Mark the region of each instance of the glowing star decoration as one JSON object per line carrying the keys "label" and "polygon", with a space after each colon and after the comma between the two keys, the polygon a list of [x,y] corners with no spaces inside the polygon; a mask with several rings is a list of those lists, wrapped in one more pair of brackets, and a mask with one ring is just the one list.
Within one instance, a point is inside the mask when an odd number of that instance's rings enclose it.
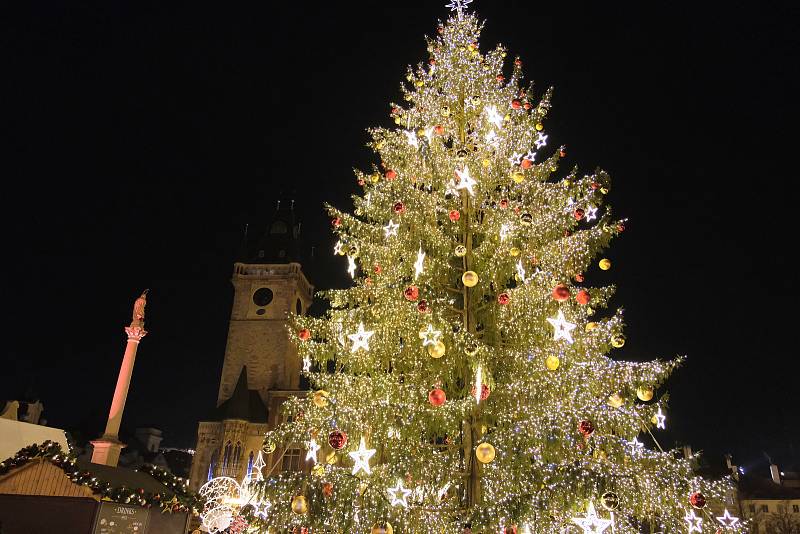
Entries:
{"label": "glowing star decoration", "polygon": [[702,534],[702,525],[703,521],[702,517],[696,517],[694,510],[690,510],[685,516],[684,519],[687,523],[689,528],[688,533],[689,534],[693,532],[698,532]]}
{"label": "glowing star decoration", "polygon": [[432,325],[429,324],[426,330],[422,331],[420,335],[422,336],[423,343],[423,347],[430,345],[435,345],[439,340],[442,334],[442,332],[438,330],[434,330]]}
{"label": "glowing star decoration", "polygon": [[311,366],[311,361],[310,357],[306,356],[303,360],[303,371],[306,372],[310,372]]}
{"label": "glowing star decoration", "polygon": [[509,158],[508,158],[511,165],[520,165],[522,161],[523,157],[523,154],[514,152]]}
{"label": "glowing star decoration", "polygon": [[631,449],[631,453],[633,454],[638,452],[642,452],[644,448],[644,444],[638,441],[638,438],[635,438],[631,441],[627,441],[625,442],[627,446]]}
{"label": "glowing star decoration", "polygon": [[261,502],[252,503],[254,508],[254,514],[262,519],[267,519],[268,512],[272,505],[269,501],[259,501]]}
{"label": "glowing star decoration", "polygon": [[576,327],[576,325],[567,321],[564,316],[563,311],[559,310],[558,314],[556,318],[547,318],[547,321],[554,327],[554,336],[553,340],[556,341],[560,339],[565,339],[569,344],[573,343],[573,339],[571,333]]}
{"label": "glowing star decoration", "polygon": [[386,238],[389,238],[391,236],[397,236],[399,225],[398,223],[394,223],[391,219],[383,228]]}
{"label": "glowing star decoration", "polygon": [[519,279],[522,283],[526,283],[527,282],[526,277],[526,271],[523,265],[522,260],[518,260],[517,264],[516,265],[517,275]]}
{"label": "glowing star decoration", "polygon": [[656,427],[661,429],[665,429],[665,421],[666,417],[663,413],[661,409],[661,407],[659,407],[658,412],[653,416],[656,421]]}
{"label": "glowing star decoration", "polygon": [[367,474],[371,474],[371,469],[369,465],[369,459],[376,453],[376,449],[367,449],[365,443],[364,437],[362,436],[360,441],[360,445],[358,450],[349,453],[349,456],[354,459],[355,464],[353,467],[352,474],[354,475],[362,470]]}
{"label": "glowing star decoration", "polygon": [[402,480],[398,479],[396,487],[392,488],[388,488],[387,491],[391,500],[390,506],[401,506],[405,508],[408,508],[407,498],[412,494],[412,490],[404,488],[403,485]]}
{"label": "glowing star decoration", "polygon": [[510,225],[506,223],[504,223],[503,225],[502,223],[499,233],[499,235],[501,242],[506,240],[510,231]]}
{"label": "glowing star decoration", "polygon": [[337,241],[337,242],[334,246],[334,254],[338,255],[342,254],[343,250],[343,244],[341,241]]}
{"label": "glowing star decoration", "polygon": [[441,501],[446,495],[448,489],[450,488],[451,484],[449,481],[448,483],[439,490],[438,489],[437,496],[438,500]]}
{"label": "glowing star decoration", "polygon": [[316,464],[317,462],[317,453],[321,447],[313,438],[309,443],[308,450],[306,456],[306,461],[310,460]]}
{"label": "glowing star decoration", "polygon": [[369,340],[375,332],[373,331],[365,331],[363,323],[359,323],[358,331],[356,333],[348,335],[348,337],[353,343],[351,348],[351,352],[354,353],[363,348],[365,351],[369,351]]}
{"label": "glowing star decoration", "polygon": [[480,403],[482,392],[482,369],[480,365],[476,369],[475,381],[474,386],[474,397],[476,401],[476,405]]}
{"label": "glowing star decoration", "polygon": [[423,272],[424,266],[424,261],[426,254],[422,249],[420,244],[420,249],[419,249],[416,261],[414,265],[415,272],[414,277],[415,280]]}
{"label": "glowing star decoration", "polygon": [[590,206],[586,211],[585,216],[585,220],[587,221],[591,221],[596,219],[597,218],[597,214],[598,208],[593,206]]}
{"label": "glowing star decoration", "polygon": [[470,195],[470,196],[474,196],[473,186],[478,183],[470,176],[469,168],[465,166],[463,170],[460,171],[458,170],[455,171],[459,179],[459,183],[455,186],[456,190],[466,189]]}
{"label": "glowing star decoration", "polygon": [[355,258],[352,256],[347,255],[348,261],[348,265],[347,272],[352,276],[350,277],[355,278],[355,273],[356,267]]}
{"label": "glowing star decoration", "polygon": [[593,503],[590,502],[586,511],[585,517],[581,518],[576,517],[572,518],[572,522],[573,522],[583,529],[585,534],[602,534],[612,524],[611,520],[602,519],[597,516]]}
{"label": "glowing star decoration", "polygon": [[413,130],[404,130],[404,134],[406,135],[408,143],[410,146],[417,147],[419,146],[418,141],[416,134]]}
{"label": "glowing star decoration", "polygon": [[503,117],[497,110],[496,106],[492,105],[493,106],[487,106],[484,110],[488,117],[487,120],[494,125],[498,130],[501,126],[503,121]]}
{"label": "glowing star decoration", "polygon": [[536,151],[530,150],[524,155],[524,159],[528,160],[532,162],[535,160],[535,157],[537,153]]}
{"label": "glowing star decoration", "polygon": [[547,144],[547,135],[540,133],[539,134],[537,139],[534,143],[537,149],[540,149]]}
{"label": "glowing star decoration", "polygon": [[716,518],[718,522],[722,524],[726,528],[734,528],[739,522],[739,518],[731,515],[727,509],[725,509],[723,515],[724,516],[717,516]]}
{"label": "glowing star decoration", "polygon": [[456,11],[459,18],[461,18],[464,10],[466,10],[468,6],[473,0],[451,0],[446,6],[452,11]]}
{"label": "glowing star decoration", "polygon": [[500,140],[497,134],[494,130],[490,130],[485,136],[484,139],[487,145],[493,146],[497,146],[498,145]]}
{"label": "glowing star decoration", "polygon": [[256,459],[253,464],[252,468],[251,479],[254,479],[256,481],[263,481],[264,477],[262,471],[266,467],[266,463],[264,460],[263,455],[260,450]]}

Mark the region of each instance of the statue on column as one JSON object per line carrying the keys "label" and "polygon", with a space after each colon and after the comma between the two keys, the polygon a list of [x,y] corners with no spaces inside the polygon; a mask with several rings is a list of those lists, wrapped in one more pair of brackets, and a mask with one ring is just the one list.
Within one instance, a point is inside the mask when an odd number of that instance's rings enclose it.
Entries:
{"label": "statue on column", "polygon": [[145,317],[146,296],[149,290],[150,289],[145,289],[139,298],[137,298],[134,304],[133,312],[132,317],[132,325],[137,326],[143,326]]}

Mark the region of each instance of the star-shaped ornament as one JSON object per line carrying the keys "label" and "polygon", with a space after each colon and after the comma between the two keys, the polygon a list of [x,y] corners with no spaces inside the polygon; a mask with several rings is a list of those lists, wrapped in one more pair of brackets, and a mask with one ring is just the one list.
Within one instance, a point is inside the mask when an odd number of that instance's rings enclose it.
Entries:
{"label": "star-shaped ornament", "polygon": [[517,271],[517,275],[519,279],[522,283],[526,283],[527,282],[526,277],[526,271],[523,265],[522,260],[518,260],[516,267]]}
{"label": "star-shaped ornament", "polygon": [[469,4],[474,0],[451,0],[446,6],[452,11],[456,11],[459,18],[461,18],[463,14],[463,11],[467,9]]}
{"label": "star-shaped ornament", "polygon": [[412,490],[404,488],[403,485],[402,480],[398,479],[397,486],[393,488],[388,488],[387,491],[391,500],[390,506],[401,506],[405,508],[408,508],[407,498],[412,494]]}
{"label": "star-shaped ornament", "polygon": [[694,510],[690,510],[685,516],[684,519],[687,523],[689,529],[688,534],[690,534],[693,532],[698,532],[702,534],[702,525],[703,521],[702,517],[696,517]]}
{"label": "star-shaped ornament", "polygon": [[337,241],[337,242],[334,246],[334,254],[339,255],[341,255],[343,251],[343,244],[341,241]]}
{"label": "star-shaped ornament", "polygon": [[311,360],[307,355],[303,360],[303,371],[305,372],[309,372],[311,367]]}
{"label": "star-shaped ornament", "polygon": [[391,236],[396,236],[398,232],[399,227],[399,223],[394,223],[391,219],[387,224],[387,225],[383,227],[385,233],[385,237],[388,238]]}
{"label": "star-shaped ornament", "polygon": [[554,328],[554,336],[553,340],[556,341],[560,339],[563,339],[572,344],[573,340],[571,332],[576,328],[576,324],[571,323],[566,320],[562,311],[560,309],[556,318],[548,318],[547,320]]}
{"label": "star-shaped ornament", "polygon": [[363,348],[365,351],[369,351],[369,340],[375,332],[373,331],[365,331],[363,323],[359,323],[358,331],[356,333],[348,335],[348,337],[353,343],[351,350],[354,353]]}
{"label": "star-shaped ornament", "polygon": [[429,324],[426,330],[421,333],[423,341],[423,346],[434,345],[438,342],[442,334],[442,332],[438,330],[434,330],[432,325]]}
{"label": "star-shaped ornament", "polygon": [[424,260],[426,255],[420,246],[417,257],[416,261],[414,265],[415,272],[414,277],[415,280],[423,272],[424,266]]}
{"label": "star-shaped ornament", "polygon": [[725,508],[723,516],[717,516],[716,518],[718,522],[722,524],[726,528],[734,528],[739,522],[739,518],[731,515],[729,511]]}
{"label": "star-shaped ornament", "polygon": [[353,279],[355,276],[356,265],[354,256],[348,256],[350,255],[347,256],[348,262],[348,266],[347,271],[351,276]]}
{"label": "star-shaped ornament", "polygon": [[414,147],[418,147],[419,146],[418,141],[416,134],[413,130],[404,130],[404,134],[405,134],[407,138],[408,144]]}
{"label": "star-shaped ornament", "polygon": [[532,162],[535,160],[535,157],[537,153],[536,151],[530,150],[524,155],[524,159],[528,160]]}
{"label": "star-shaped ornament", "polygon": [[499,143],[499,138],[497,134],[494,130],[491,130],[485,135],[484,139],[486,143],[487,144],[491,146],[497,146]]}
{"label": "star-shaped ornament", "polygon": [[587,221],[591,221],[596,219],[597,218],[597,214],[598,208],[596,207],[592,206],[587,208],[585,215],[585,220]]}
{"label": "star-shaped ornament", "polygon": [[540,149],[547,144],[547,135],[540,133],[539,134],[537,139],[534,143],[537,149]]}
{"label": "star-shaped ornament", "polygon": [[501,127],[503,121],[503,117],[497,110],[496,106],[492,105],[493,106],[487,106],[484,111],[485,111],[488,117],[487,120],[491,123],[497,128]]}
{"label": "star-shaped ornament", "polygon": [[349,456],[354,459],[355,464],[353,467],[352,474],[355,475],[361,470],[365,471],[367,474],[371,474],[371,469],[369,465],[369,459],[376,453],[376,449],[367,449],[365,443],[364,437],[362,436],[360,441],[360,445],[358,450],[349,453]]}
{"label": "star-shaped ornament", "polygon": [[311,461],[317,464],[317,453],[321,447],[313,438],[308,446],[308,450],[306,456],[306,461]]}
{"label": "star-shaped ornament", "polygon": [[653,416],[656,421],[656,427],[661,429],[665,429],[665,421],[666,417],[663,413],[661,409],[661,407],[659,407],[658,412]]}
{"label": "star-shaped ornament", "polygon": [[638,438],[635,437],[632,441],[626,441],[626,445],[631,448],[631,453],[641,452],[644,448],[644,444],[641,442],[639,442]]}
{"label": "star-shaped ornament", "polygon": [[520,165],[521,163],[523,158],[523,154],[515,152],[509,157],[509,161],[511,165]]}
{"label": "star-shaped ornament", "polygon": [[478,183],[470,176],[469,168],[465,166],[463,170],[457,170],[455,171],[459,179],[459,181],[456,187],[457,190],[466,189],[470,195],[470,196],[474,196],[473,186]]}
{"label": "star-shaped ornament", "polygon": [[585,534],[601,534],[611,525],[612,521],[600,518],[597,515],[593,503],[590,502],[586,511],[585,517],[581,518],[576,517],[571,520],[583,530]]}

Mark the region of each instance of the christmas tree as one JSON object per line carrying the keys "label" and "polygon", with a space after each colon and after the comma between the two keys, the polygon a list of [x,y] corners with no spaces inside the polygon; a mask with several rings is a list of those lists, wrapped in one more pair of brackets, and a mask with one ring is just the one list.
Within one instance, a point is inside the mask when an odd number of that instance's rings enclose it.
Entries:
{"label": "christmas tree", "polygon": [[712,532],[725,527],[705,507],[706,502],[721,501],[729,487],[727,482],[711,482],[695,476],[688,459],[637,440],[664,427],[665,396],[654,394],[681,359],[640,363],[615,361],[612,351],[625,343],[622,311],[605,312],[614,288],[591,286],[592,275],[612,266],[601,254],[625,227],[603,202],[611,183],[606,172],[556,174],[566,148],[552,148],[543,124],[550,107],[550,91],[538,95],[523,82],[521,60],[511,61],[502,45],[484,53],[478,44],[482,23],[464,8],[468,1],[453,1],[453,15],[428,42],[429,60],[408,72],[401,103],[390,105],[394,126],[369,130],[379,165],[370,172],[356,172],[363,194],[355,196],[353,214],[329,207],[338,239],[335,253],[345,256],[353,287],[324,293],[331,307],[323,318],[295,317],[290,330],[314,391],[283,406],[288,421],[266,435],[267,450],[303,447],[310,470],[268,475],[258,486],[258,500],[269,508],[253,523],[280,533],[306,527],[312,532],[363,533],[389,531],[415,533],[512,532]]}

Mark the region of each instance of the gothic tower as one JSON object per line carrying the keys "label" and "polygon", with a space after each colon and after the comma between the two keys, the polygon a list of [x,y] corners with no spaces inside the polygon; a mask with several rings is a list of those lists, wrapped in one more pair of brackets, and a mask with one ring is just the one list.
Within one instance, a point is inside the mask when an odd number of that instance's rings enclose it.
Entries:
{"label": "gothic tower", "polygon": [[[295,220],[292,201],[280,203],[253,252],[247,255],[246,260],[234,264],[232,280],[234,295],[216,410],[210,420],[199,422],[198,440],[190,475],[191,486],[196,489],[212,476],[228,476],[241,480],[252,468],[253,457],[258,455],[265,432],[280,422],[279,406],[289,396],[298,394],[301,363],[288,337],[287,320],[290,314],[305,314],[313,300],[313,287],[306,278],[299,262],[299,240],[300,226]],[[279,460],[284,464],[287,451],[276,451],[268,461],[269,467]],[[290,460],[282,469],[300,469],[294,459],[300,453],[288,452]]]}

